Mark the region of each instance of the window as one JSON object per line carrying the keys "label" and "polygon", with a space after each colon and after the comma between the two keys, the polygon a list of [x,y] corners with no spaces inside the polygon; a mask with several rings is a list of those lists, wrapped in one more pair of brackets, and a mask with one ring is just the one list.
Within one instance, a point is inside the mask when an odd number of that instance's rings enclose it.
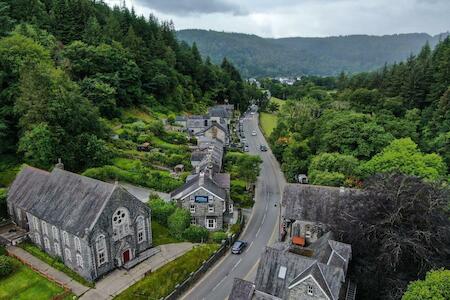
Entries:
{"label": "window", "polygon": [[59,239],[58,232],[58,230],[56,226],[52,226],[52,230],[53,238],[55,239]]}
{"label": "window", "polygon": [[284,266],[280,266],[279,272],[278,274],[278,278],[283,279],[285,279],[287,270],[288,269]]}
{"label": "window", "polygon": [[307,294],[312,296],[313,294],[314,296],[314,289],[312,285],[308,285],[307,288]]}
{"label": "window", "polygon": [[55,242],[54,245],[55,254],[59,256],[61,256],[61,251],[60,246],[58,242]]}
{"label": "window", "polygon": [[233,204],[229,204],[229,212],[232,213],[233,213],[233,208],[234,210]]}
{"label": "window", "polygon": [[65,259],[69,261],[72,261],[71,253],[70,249],[66,248],[65,249]]}
{"label": "window", "polygon": [[21,221],[22,220],[21,211],[18,207],[17,210],[17,215],[18,221]]}
{"label": "window", "polygon": [[83,259],[81,255],[80,254],[76,254],[76,258],[77,264],[78,267],[83,268]]}
{"label": "window", "polygon": [[44,221],[41,222],[42,228],[43,235],[44,234],[48,236],[48,232],[47,223]]}
{"label": "window", "polygon": [[70,246],[70,243],[68,233],[65,231],[62,232],[63,240],[64,244]]}
{"label": "window", "polygon": [[138,243],[141,243],[146,240],[145,231],[145,225],[144,218],[143,216],[139,216],[137,219],[136,224],[137,222],[137,231]]}
{"label": "window", "polygon": [[129,213],[127,209],[122,207],[122,208],[117,209],[112,218],[113,230],[113,238],[116,240],[120,239],[130,234],[130,226]]}
{"label": "window", "polygon": [[196,212],[196,208],[194,204],[191,204],[190,207],[190,211],[191,213],[195,213]]}
{"label": "window", "polygon": [[213,204],[208,204],[208,212],[212,213],[212,211],[213,213],[215,209]]}
{"label": "window", "polygon": [[190,224],[195,225],[197,224],[196,219],[197,218],[193,217],[192,216]]}
{"label": "window", "polygon": [[50,249],[50,242],[48,238],[46,237],[44,237],[44,245],[46,249]]}
{"label": "window", "polygon": [[104,235],[101,235],[97,237],[96,241],[97,261],[99,266],[107,262],[107,257],[106,240]]}
{"label": "window", "polygon": [[35,241],[36,244],[41,245],[41,241],[39,233],[36,232],[34,235]]}
{"label": "window", "polygon": [[75,247],[78,252],[81,252],[81,243],[79,238],[77,237],[76,236],[74,240],[75,242]]}
{"label": "window", "polygon": [[215,229],[216,227],[216,219],[206,219],[206,228],[209,229]]}
{"label": "window", "polygon": [[33,223],[33,225],[36,231],[39,231],[39,226],[37,218],[34,216],[32,217]]}

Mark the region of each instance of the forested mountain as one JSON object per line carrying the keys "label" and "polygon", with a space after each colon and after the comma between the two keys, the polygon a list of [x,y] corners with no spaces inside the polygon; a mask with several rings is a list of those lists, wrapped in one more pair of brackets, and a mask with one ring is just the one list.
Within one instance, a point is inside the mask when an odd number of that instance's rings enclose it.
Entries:
{"label": "forested mountain", "polygon": [[[357,199],[342,211],[335,228],[341,235],[344,242],[352,243],[352,276],[358,284],[358,298],[363,299],[400,299],[408,282],[425,276],[426,271],[449,266],[450,252],[449,214],[450,202],[449,189],[450,175],[450,36],[431,49],[427,43],[416,56],[410,56],[406,61],[386,66],[377,71],[350,76],[343,73],[336,77],[306,77],[289,87],[269,78],[261,83],[276,96],[288,98],[278,113],[278,122],[269,139],[273,152],[281,163],[282,168],[289,181],[295,182],[297,174],[308,174],[310,183],[319,185],[357,187],[369,188],[381,198]],[[273,104],[266,108],[273,111]]]}
{"label": "forested mountain", "polygon": [[226,60],[219,66],[201,58],[197,48],[177,41],[173,23],[159,21],[153,16],[137,16],[134,11],[123,7],[110,8],[101,1],[83,0],[0,0],[0,154],[17,153],[27,161],[41,167],[50,167],[57,157],[63,157],[68,169],[79,170],[99,164],[106,158],[105,141],[110,137],[101,119],[111,119],[120,116],[122,108],[140,106],[164,112],[179,111],[202,112],[208,105],[228,101],[245,108],[251,98],[255,98],[256,89],[244,83],[238,71]]}
{"label": "forested mountain", "polygon": [[400,34],[381,36],[356,35],[320,38],[304,38],[300,37],[273,39],[244,34],[201,30],[182,30],[177,32],[178,38],[191,44],[196,42],[201,54],[210,57],[213,62],[219,62],[225,57],[229,58],[239,69],[245,77],[272,76],[325,75],[336,75],[343,71],[352,73],[373,70],[381,67],[386,63],[392,63],[404,60],[412,53],[416,54],[427,41],[433,47],[440,39],[445,38],[446,34],[433,36],[423,33]]}

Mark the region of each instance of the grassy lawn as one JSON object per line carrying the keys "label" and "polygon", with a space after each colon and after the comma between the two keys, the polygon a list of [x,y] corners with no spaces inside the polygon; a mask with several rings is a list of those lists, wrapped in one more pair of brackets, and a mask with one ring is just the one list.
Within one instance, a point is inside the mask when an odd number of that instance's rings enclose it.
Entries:
{"label": "grassy lawn", "polygon": [[152,227],[153,245],[156,246],[165,244],[176,243],[181,242],[181,241],[171,236],[169,232],[168,228],[165,227],[161,225],[157,222],[156,221],[152,221]]}
{"label": "grassy lawn", "polygon": [[69,292],[65,295],[64,289],[60,286],[52,282],[21,263],[17,260],[14,259],[14,265],[15,269],[14,273],[7,277],[0,280],[0,299],[17,300],[24,300],[28,299],[39,300],[43,300],[52,299],[58,296],[58,299],[71,299],[74,295]]}
{"label": "grassy lawn", "polygon": [[23,243],[19,245],[25,250],[34,256],[38,258],[54,268],[64,273],[73,279],[86,286],[90,287],[94,287],[93,283],[88,281],[66,266],[60,260],[53,257],[49,255],[36,246],[30,243]]}
{"label": "grassy lawn", "polygon": [[20,161],[15,156],[11,155],[1,155],[0,158],[0,187],[6,187],[10,185],[16,176],[16,174],[20,171],[21,165]]}
{"label": "grassy lawn", "polygon": [[277,124],[277,116],[274,114],[267,113],[265,112],[261,112],[259,116],[260,116],[260,122],[263,132],[266,137],[269,137],[272,132],[275,128]]}
{"label": "grassy lawn", "polygon": [[200,267],[203,261],[208,259],[220,246],[216,244],[203,244],[193,249],[182,256],[167,264],[145,277],[140,281],[135,284],[116,297],[115,299],[160,299],[166,296],[172,292],[176,285],[182,283],[189,275]]}
{"label": "grassy lawn", "polygon": [[285,100],[280,99],[275,97],[271,97],[270,101],[275,103],[279,105],[280,105],[280,107],[285,104]]}

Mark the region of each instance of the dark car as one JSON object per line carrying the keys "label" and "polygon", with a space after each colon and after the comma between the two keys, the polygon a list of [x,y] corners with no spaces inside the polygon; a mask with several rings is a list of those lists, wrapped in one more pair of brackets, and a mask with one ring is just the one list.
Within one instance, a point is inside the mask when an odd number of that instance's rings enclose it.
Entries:
{"label": "dark car", "polygon": [[260,145],[260,151],[265,152],[268,150],[266,146],[264,145]]}
{"label": "dark car", "polygon": [[232,245],[231,252],[234,254],[238,254],[242,253],[244,249],[247,245],[247,243],[243,241],[239,240]]}

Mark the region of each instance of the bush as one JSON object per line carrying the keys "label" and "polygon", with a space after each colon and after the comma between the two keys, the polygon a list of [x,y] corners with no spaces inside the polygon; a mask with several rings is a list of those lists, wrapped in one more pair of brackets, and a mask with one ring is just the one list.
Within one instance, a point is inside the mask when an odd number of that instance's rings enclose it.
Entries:
{"label": "bush", "polygon": [[201,226],[195,225],[190,225],[184,232],[183,234],[183,238],[191,242],[197,243],[202,242],[204,242],[208,240],[209,231],[205,228]]}
{"label": "bush", "polygon": [[176,208],[174,204],[172,203],[168,203],[163,200],[159,198],[155,198],[157,199],[150,199],[149,203],[147,204],[150,206],[151,210],[152,219],[156,221],[160,224],[164,226],[167,226],[169,216],[173,214],[174,213]]}
{"label": "bush", "polygon": [[221,243],[223,239],[224,240],[228,238],[228,236],[225,232],[219,231],[215,232],[212,232],[211,235],[211,240],[216,243]]}
{"label": "bush", "polygon": [[9,275],[13,272],[13,263],[11,258],[5,255],[1,255],[0,258],[0,278],[3,278]]}
{"label": "bush", "polygon": [[180,208],[176,208],[174,212],[170,215],[167,221],[168,225],[168,227],[172,235],[177,238],[181,238],[183,233],[190,224],[191,216],[188,210]]}
{"label": "bush", "polygon": [[309,179],[311,184],[317,185],[334,186],[336,187],[343,186],[346,179],[345,175],[341,173],[335,172],[318,171],[314,171],[309,174]]}
{"label": "bush", "polygon": [[241,229],[241,224],[239,223],[235,223],[237,224],[233,224],[230,229],[230,231],[233,235],[239,233],[240,233]]}

